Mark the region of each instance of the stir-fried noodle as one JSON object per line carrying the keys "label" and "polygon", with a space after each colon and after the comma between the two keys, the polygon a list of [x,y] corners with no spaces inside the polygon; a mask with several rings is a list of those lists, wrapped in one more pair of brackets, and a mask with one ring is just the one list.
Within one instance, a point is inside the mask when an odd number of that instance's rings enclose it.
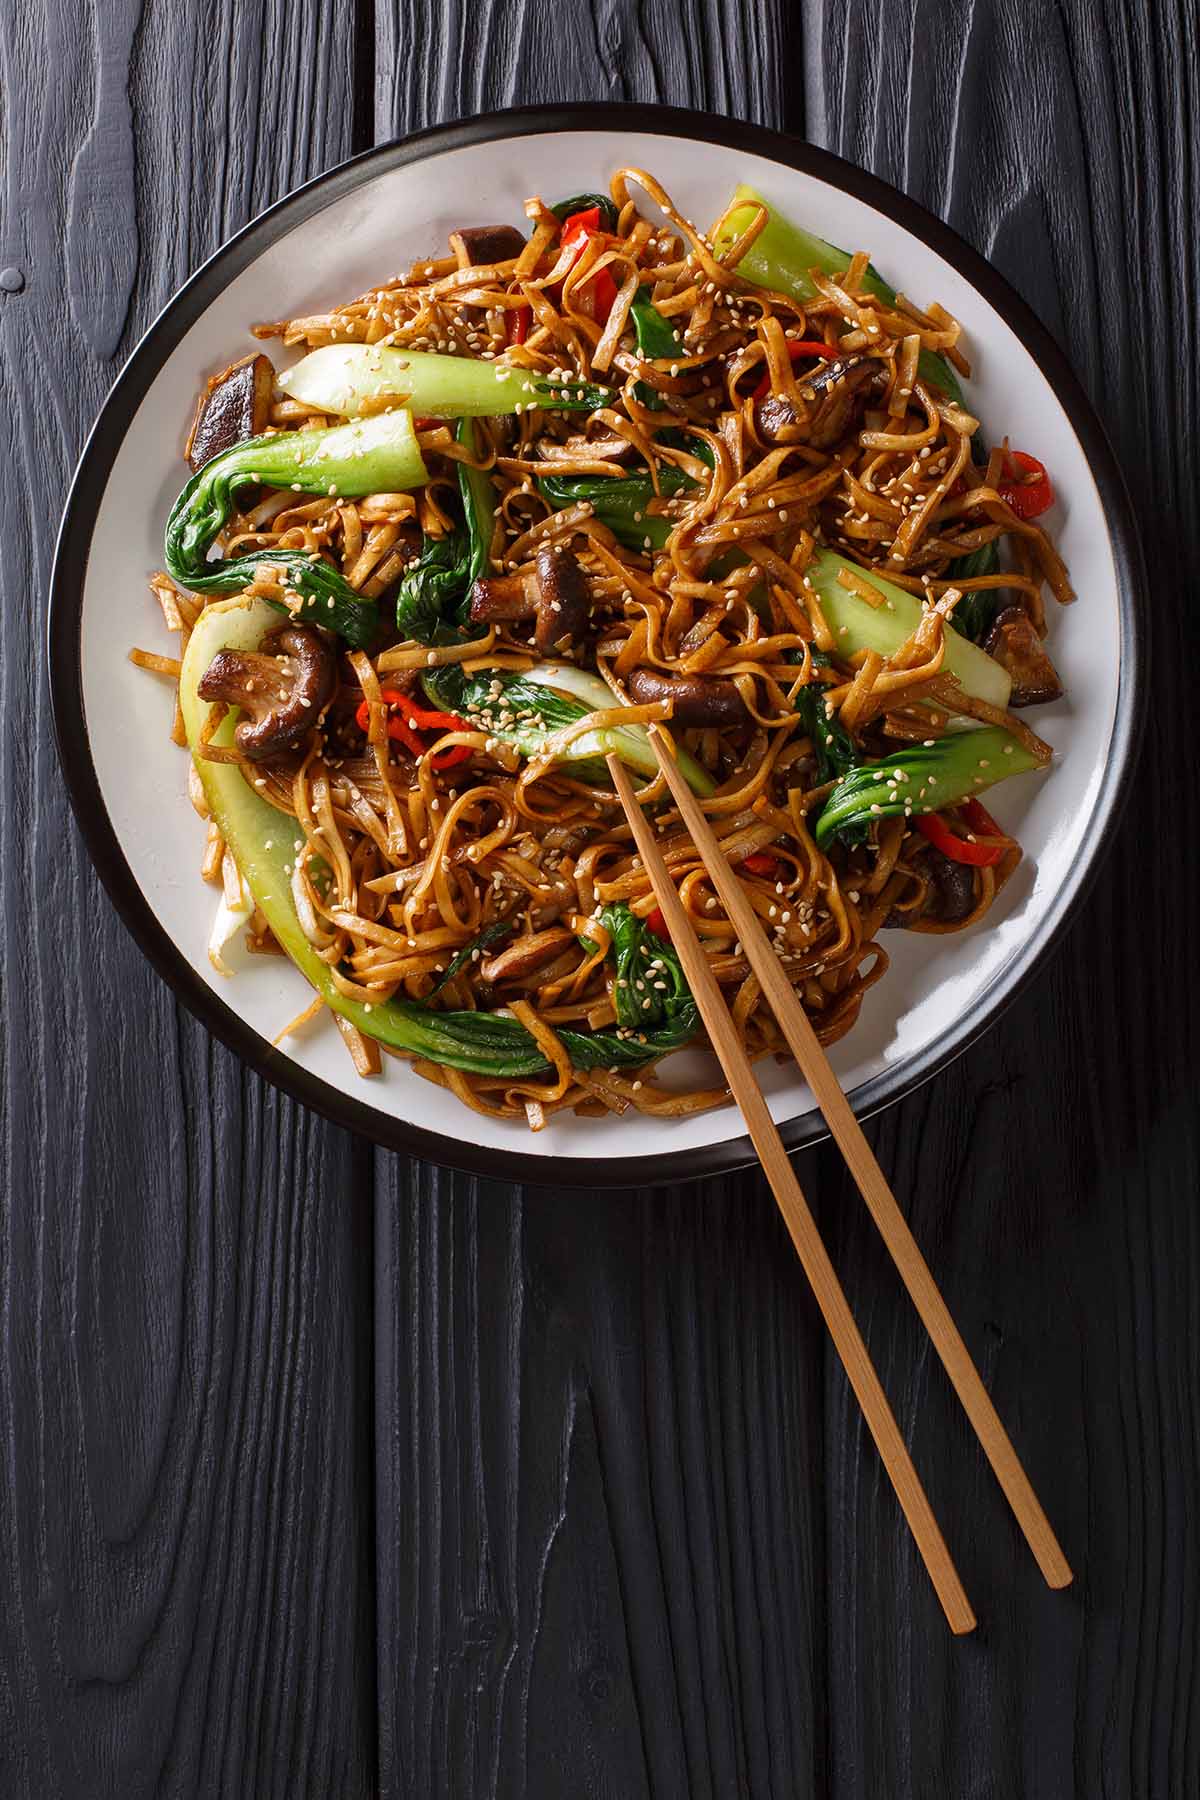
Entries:
{"label": "stir-fried noodle", "polygon": [[[655,1062],[700,1031],[602,757],[623,743],[683,902],[752,1055],[784,1052],[781,1033],[652,759],[644,726],[667,720],[710,821],[825,1045],[844,1036],[887,967],[885,928],[954,932],[982,921],[1022,854],[974,797],[1001,774],[1045,764],[1050,750],[1010,708],[1061,691],[1044,649],[1044,595],[1072,599],[1064,563],[1034,518],[1050,491],[1040,464],[985,441],[956,379],[969,373],[957,321],[890,291],[862,253],[801,263],[789,227],[744,194],[703,234],[645,171],[620,169],[604,197],[526,206],[527,226],[463,229],[449,251],[328,312],[256,327],[256,337],[319,356],[278,374],[262,354],[222,373],[202,396],[190,448],[201,489],[222,458],[243,458],[207,527],[222,560],[240,564],[233,591],[271,616],[254,647],[225,645],[218,612],[231,584],[201,586],[222,563],[176,555],[152,586],[183,656],[198,629],[211,638],[189,703],[187,656],[173,736],[192,743],[191,798],[209,826],[202,873],[223,892],[213,956],[240,926],[251,951],[280,951],[279,913],[211,782],[233,775],[276,813],[293,923],[320,965],[321,989],[302,1021],[329,1004],[364,1075],[391,1049],[476,1110],[540,1123],[560,1109],[684,1115],[721,1101],[721,1087],[681,1089]],[[317,484],[306,448],[337,427],[386,431],[405,408],[404,485],[358,492],[341,467]],[[382,1021],[445,1016],[470,1050],[449,1059]],[[422,354],[479,364],[466,400]],[[180,661],[135,651],[135,659],[178,682]],[[176,513],[190,530],[201,501],[186,489]],[[527,399],[512,399],[510,371],[528,371]]]}

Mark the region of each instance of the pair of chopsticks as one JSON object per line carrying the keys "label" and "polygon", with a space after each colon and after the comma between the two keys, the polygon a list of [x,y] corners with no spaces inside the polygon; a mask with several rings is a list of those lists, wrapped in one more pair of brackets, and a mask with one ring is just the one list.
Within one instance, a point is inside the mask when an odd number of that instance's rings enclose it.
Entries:
{"label": "pair of chopsticks", "polygon": [[[649,733],[666,783],[800,1070],[811,1089],[1006,1496],[1046,1582],[1054,1589],[1069,1585],[1073,1574],[938,1288],[778,957],[688,784],[677,769],[671,737],[661,726],[653,725]],[[974,1629],[975,1615],[745,1051],[624,766],[611,754],[607,764],[644,866],[714,1050],[722,1066],[818,1304],[952,1630],[956,1635]]]}

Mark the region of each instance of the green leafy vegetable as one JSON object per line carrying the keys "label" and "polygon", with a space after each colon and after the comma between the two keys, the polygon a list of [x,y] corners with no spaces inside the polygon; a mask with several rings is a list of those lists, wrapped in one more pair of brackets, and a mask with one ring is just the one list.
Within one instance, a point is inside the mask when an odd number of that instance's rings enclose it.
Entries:
{"label": "green leafy vegetable", "polygon": [[[484,669],[468,676],[455,663],[423,672],[424,690],[438,708],[477,722],[492,737],[510,745],[528,760],[549,754],[573,765],[580,779],[603,784],[608,778],[603,758],[613,752],[628,766],[645,775],[657,774],[658,762],[644,725],[610,726],[586,732],[558,748],[555,736],[597,710],[609,709],[617,702],[601,678],[571,665],[543,664],[513,676]],[[705,796],[716,786],[707,772],[683,750],[678,750],[678,764],[693,790]]]}
{"label": "green leafy vegetable", "polygon": [[[648,289],[643,286],[638,289],[632,302],[630,315],[634,328],[637,348],[641,356],[650,360],[678,359],[682,352],[675,330],[670,323],[654,306]],[[645,381],[638,381],[635,386],[636,398],[648,409],[658,411],[664,408],[665,402],[661,394]]]}
{"label": "green leafy vegetable", "polygon": [[[462,502],[469,543],[467,574],[468,589],[474,581],[487,575],[490,564],[490,551],[495,528],[495,493],[489,472],[460,461],[457,465],[460,496]],[[473,420],[464,417],[459,423],[456,433],[457,441],[472,455],[477,454],[477,440]]]}
{"label": "green leafy vegetable", "polygon": [[[364,1034],[401,1051],[471,1073],[514,1078],[547,1074],[550,1066],[536,1042],[514,1018],[486,1012],[437,1012],[424,1004],[394,999],[369,1008],[339,993],[327,965],[305,937],[293,902],[291,882],[296,840],[279,813],[248,784],[236,765],[212,762],[198,754],[212,709],[198,694],[198,683],[219,649],[255,649],[276,621],[271,608],[261,600],[237,599],[206,608],[190,638],[181,673],[180,696],[188,738],[208,803],[245,883],[279,943],[331,1009],[355,1024]],[[696,1016],[668,946],[655,950],[663,965],[654,978],[667,981],[667,990],[654,990],[656,1003],[635,1025],[593,1034],[564,1030],[559,1033],[575,1068],[637,1067],[680,1046],[696,1031]],[[230,709],[210,740],[220,748],[231,743],[237,709]]]}
{"label": "green leafy vegetable", "polygon": [[356,417],[366,406],[394,400],[407,406],[418,417],[496,416],[534,409],[592,412],[612,399],[610,389],[581,381],[555,382],[526,369],[500,361],[436,354],[388,346],[351,343],[319,347],[277,378],[280,389],[315,410],[343,417]]}
{"label": "green leafy vegetable", "polygon": [[[494,494],[488,474],[460,461],[457,467],[464,522],[440,539],[427,538],[422,553],[401,579],[396,600],[396,627],[407,637],[428,645],[466,634],[468,596],[474,581],[487,574],[494,526]],[[463,417],[456,430],[457,440],[474,455],[476,446],[474,421]]]}
{"label": "green leafy vegetable", "polygon": [[614,1002],[618,1026],[641,1033],[669,1031],[678,1033],[680,1043],[695,1033],[697,1011],[674,947],[650,931],[645,920],[637,916],[624,903],[605,906],[599,918],[609,932],[616,971]]}
{"label": "green leafy vegetable", "polygon": [[857,765],[861,759],[859,751],[851,735],[836,714],[832,718],[827,714],[824,699],[825,688],[820,684],[813,682],[800,690],[796,698],[795,708],[812,743],[819,784],[824,783],[842,776]]}
{"label": "green leafy vegetable", "polygon": [[897,752],[884,761],[858,767],[846,774],[825,802],[815,826],[815,840],[822,849],[839,836],[854,842],[880,817],[934,812],[971,796],[1007,776],[1041,767],[1038,758],[1010,733],[996,726],[954,732],[929,745],[916,745]]}
{"label": "green leafy vegetable", "polygon": [[612,200],[607,195],[583,193],[555,203],[550,210],[561,223],[576,214],[598,208],[600,215],[600,226],[604,231],[615,232],[618,225],[618,211]]}
{"label": "green leafy vegetable", "polygon": [[675,329],[653,304],[649,289],[643,286],[637,290],[631,308],[631,316],[634,326],[637,348],[642,356],[652,360],[678,359],[680,352],[680,342]]}
{"label": "green leafy vegetable", "polygon": [[438,540],[428,536],[418,560],[406,570],[398,588],[396,604],[396,625],[405,637],[427,645],[441,641],[449,621],[457,619],[466,589],[466,574],[469,558],[469,544],[465,528],[457,527]]}
{"label": "green leafy vegetable", "polygon": [[240,490],[259,484],[317,494],[337,492],[348,497],[415,488],[429,479],[408,411],[401,410],[330,430],[274,434],[249,440],[219,453],[188,481],[175,503],[166,530],[164,555],[168,574],[182,585],[201,593],[230,593],[246,588],[265,565],[280,571],[285,588],[299,596],[299,606],[277,608],[331,629],[357,648],[369,647],[377,627],[377,604],[357,594],[331,566],[304,551],[272,548],[218,561],[208,561],[211,545],[233,512]]}
{"label": "green leafy vegetable", "polygon": [[[809,273],[813,268],[834,277],[845,273],[852,259],[848,253],[789,221],[768,206],[768,220],[756,241],[737,263],[737,273],[751,284],[785,294],[805,304],[819,296]],[[754,219],[755,208],[768,204],[752,186],[740,183],[732,199],[735,210],[729,213],[715,244],[718,256],[729,248]],[[918,364],[921,377],[956,404],[963,404],[963,393],[954,369],[941,354],[922,349]],[[896,305],[897,293],[870,264],[863,280],[863,287],[890,307]]]}
{"label": "green leafy vegetable", "polygon": [[[663,548],[676,522],[673,518],[648,510],[657,499],[649,473],[631,473],[606,476],[544,476],[537,482],[543,498],[557,511],[585,500],[592,505],[596,518],[609,527],[622,545],[635,550]],[[713,467],[714,453],[705,441],[671,429],[657,434],[664,445],[684,451]],[[663,461],[659,467],[660,497],[666,498],[696,488],[696,482],[684,470]]]}
{"label": "green leafy vegetable", "polygon": [[[993,588],[967,591],[958,602],[952,616],[952,623],[959,633],[977,644],[986,637],[999,606],[1001,590]],[[955,582],[997,573],[999,567],[998,542],[993,539],[972,552],[952,561],[946,572],[946,579]]]}
{"label": "green leafy vegetable", "polygon": [[[677,521],[672,518],[647,511],[656,498],[649,475],[630,474],[610,476],[548,476],[539,479],[538,486],[543,497],[556,511],[585,500],[592,505],[595,517],[609,527],[622,545],[637,550],[647,548],[662,549]],[[664,463],[658,472],[661,496],[668,497],[697,485],[683,471]]]}
{"label": "green leafy vegetable", "polygon": [[[867,648],[886,658],[897,651],[922,621],[922,599],[888,581],[877,569],[863,569],[840,552],[822,550],[813,557],[806,570],[834,636],[839,657],[844,658]],[[958,679],[966,693],[998,706],[1007,706],[1012,681],[1005,668],[962,635],[953,632],[947,634],[943,669]],[[857,594],[844,588],[836,578],[842,568],[860,575],[885,596],[882,605],[874,606]]]}
{"label": "green leafy vegetable", "polygon": [[426,1006],[443,991],[468,964],[479,955],[511,936],[516,926],[516,919],[512,916],[492,921],[454,955],[444,971],[421,1004]]}

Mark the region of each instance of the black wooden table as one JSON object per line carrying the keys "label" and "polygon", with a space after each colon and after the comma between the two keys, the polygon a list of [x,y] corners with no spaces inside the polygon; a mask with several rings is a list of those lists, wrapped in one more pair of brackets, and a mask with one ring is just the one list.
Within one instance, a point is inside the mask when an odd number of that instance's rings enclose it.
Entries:
{"label": "black wooden table", "polygon": [[[0,481],[2,488],[0,1447],[0,1794],[7,1800],[121,1796],[716,1797],[1195,1800],[1200,1791],[1200,1428],[1195,1339],[1200,1323],[1196,743],[1197,414],[1198,21],[1194,0],[1102,7],[1097,0],[561,0],[94,0],[0,0]],[[1076,1566],[1070,1592],[1045,1590],[834,1154],[810,1152],[801,1173],[982,1620],[973,1639],[951,1641],[761,1180],[615,1195],[511,1189],[378,1154],[263,1086],[178,1009],[116,921],[81,851],[50,742],[40,639],[53,535],[70,471],[105,389],[140,332],[184,277],[248,216],[353,151],[427,123],[510,103],[587,97],[696,104],[802,133],[881,173],[942,214],[1003,269],[1060,338],[1115,438],[1146,535],[1155,626],[1152,717],[1140,782],[1104,875],[1041,981],[963,1061],[874,1124],[870,1134]]]}

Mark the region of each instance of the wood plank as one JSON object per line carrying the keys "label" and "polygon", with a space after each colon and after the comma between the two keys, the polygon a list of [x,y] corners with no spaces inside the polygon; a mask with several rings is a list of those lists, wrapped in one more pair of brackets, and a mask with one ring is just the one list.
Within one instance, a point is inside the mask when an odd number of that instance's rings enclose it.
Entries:
{"label": "wood plank", "polygon": [[605,0],[565,7],[548,0],[524,0],[516,6],[490,0],[375,0],[375,126],[377,142],[431,124],[504,107],[586,100],[709,106],[718,112],[791,129],[799,99],[788,80],[784,35],[788,0],[740,0],[718,9],[702,0]]}
{"label": "wood plank", "polygon": [[[1071,1596],[1047,1596],[964,1436],[939,1371],[928,1361],[858,1211],[835,1204],[846,1281],[879,1318],[870,1342],[917,1432],[917,1462],[958,1506],[965,1579],[989,1628],[967,1655],[914,1621],[921,1580],[891,1522],[840,1382],[829,1378],[827,1426],[832,1562],[830,1713],[834,1792],[840,1795],[956,1793],[1181,1795],[1200,1789],[1195,1657],[1200,1565],[1183,1523],[1200,1479],[1194,1336],[1198,1292],[1195,961],[1175,903],[1197,880],[1196,800],[1188,782],[1152,780],[1144,773],[1104,874],[1051,967],[994,1032],[932,1086],[880,1120],[875,1142],[942,1281],[1079,1575]],[[1194,416],[1197,388],[1194,243],[1196,52],[1194,14],[1170,5],[1102,12],[1077,0],[940,9],[839,0],[810,8],[814,122],[830,147],[877,170],[944,215],[1007,274],[1055,332],[1092,394],[1117,448],[1145,529],[1156,633],[1148,762],[1160,771],[1191,768],[1189,673],[1200,650],[1195,611],[1178,603],[1200,558]]]}
{"label": "wood plank", "polygon": [[[829,1152],[806,1156],[801,1173],[984,1625],[971,1643],[951,1643],[760,1184],[750,1178],[647,1196],[524,1192],[377,1159],[381,1776],[385,1794],[553,1791],[553,1732],[587,1746],[573,1777],[585,1794],[1031,1795],[1180,1796],[1200,1791],[1194,1671],[1199,1562],[1183,1526],[1200,1477],[1193,1342],[1197,1303],[1196,974],[1180,914],[1196,884],[1195,800],[1178,782],[1144,782],[1099,887],[1038,987],[949,1073],[871,1126],[871,1138],[1078,1572],[1066,1596],[1043,1587],[862,1210]],[[824,142],[923,198],[996,260],[1050,322],[1097,398],[1136,489],[1159,597],[1183,594],[1200,555],[1190,426],[1198,399],[1191,220],[1196,212],[1194,19],[1179,6],[1100,15],[1078,0],[932,9],[913,0],[555,9],[490,5],[466,8],[379,0],[375,113],[380,136],[493,105],[586,96],[695,103],[799,129]],[[1194,610],[1159,604],[1150,751],[1160,769],[1191,769],[1185,677],[1198,651]],[[588,1687],[600,1646],[607,1679],[603,1718]]]}
{"label": "wood plank", "polygon": [[107,905],[71,825],[41,685],[42,606],[57,519],[80,442],[126,352],[178,283],[253,212],[352,149],[354,14],[349,0],[301,8],[269,0],[239,8],[36,0],[1,17],[0,264],[22,271],[23,288],[0,295],[0,467],[5,525],[5,625],[0,752],[0,911],[6,991],[0,1022],[0,1454],[0,1791],[7,1797],[364,1794],[373,1791],[373,1602],[369,1577],[370,1164],[362,1149],[262,1085],[177,1009]]}
{"label": "wood plank", "polygon": [[774,1209],[741,1183],[640,1196],[512,1189],[389,1161],[379,1176],[377,1267],[378,1346],[380,1755],[382,1793],[507,1795],[559,1791],[548,1772],[573,1744],[581,1749],[574,1790],[588,1796],[756,1791],[808,1792],[820,1754],[822,1505],[801,1446],[820,1441],[819,1328]]}
{"label": "wood plank", "polygon": [[[581,1796],[809,1794],[823,1762],[823,1502],[807,1448],[821,1441],[821,1328],[788,1241],[758,1180],[739,1178],[668,1193],[615,1195],[512,1188],[377,1157],[377,1478],[381,1785],[383,1796],[578,1792]],[[787,125],[783,8],[768,0],[714,10],[699,0],[563,8],[378,0],[375,66],[377,136],[492,107],[580,97],[695,104]]]}

